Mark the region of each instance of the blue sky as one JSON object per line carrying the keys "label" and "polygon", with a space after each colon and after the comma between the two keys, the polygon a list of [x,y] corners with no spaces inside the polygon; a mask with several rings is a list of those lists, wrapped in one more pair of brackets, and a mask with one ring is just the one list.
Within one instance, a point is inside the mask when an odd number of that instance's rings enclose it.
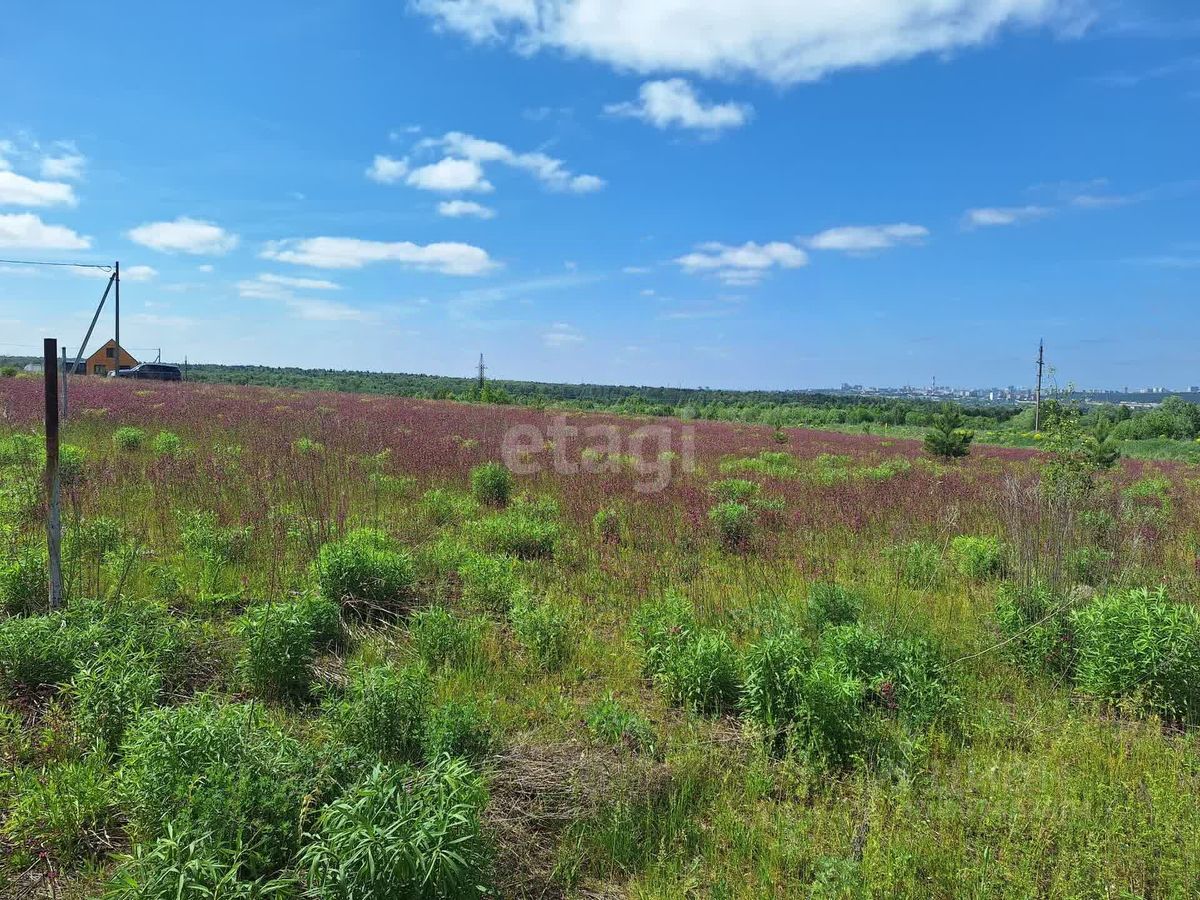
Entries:
{"label": "blue sky", "polygon": [[[1060,379],[1086,385],[1200,384],[1200,10],[1185,0],[562,0],[418,0],[414,2],[211,2],[195,7],[132,0],[113,10],[74,0],[21,6],[0,35],[0,258],[122,263],[123,343],[137,352],[161,346],[164,358],[468,374],[481,351],[497,377],[696,386],[809,387],[836,384],[1028,384],[1039,336]],[[94,273],[0,264],[0,353],[33,352],[46,334],[79,343],[104,283]]]}

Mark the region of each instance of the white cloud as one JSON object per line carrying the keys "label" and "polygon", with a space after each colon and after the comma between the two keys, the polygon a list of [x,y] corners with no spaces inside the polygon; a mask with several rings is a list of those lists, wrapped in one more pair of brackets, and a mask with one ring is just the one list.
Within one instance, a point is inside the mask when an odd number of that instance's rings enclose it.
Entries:
{"label": "white cloud", "polygon": [[35,180],[11,171],[0,171],[0,205],[14,205],[36,207],[44,207],[61,205],[75,206],[77,202],[72,186],[62,182]]}
{"label": "white cloud", "polygon": [[214,270],[214,266],[210,264],[204,264],[197,266],[198,271],[205,273],[212,273]]}
{"label": "white cloud", "polygon": [[1044,217],[1053,213],[1050,208],[1037,205],[1027,205],[1018,207],[998,207],[976,208],[967,211],[964,218],[964,225],[969,228],[1004,226],[1016,224]]}
{"label": "white cloud", "polygon": [[340,285],[330,280],[284,276],[263,272],[252,279],[241,280],[237,284],[239,295],[246,298],[265,299],[286,299],[292,297],[292,290],[340,290]]}
{"label": "white cloud", "polygon": [[606,106],[605,111],[614,115],[636,118],[663,130],[673,126],[712,132],[739,127],[747,122],[752,114],[752,107],[734,102],[707,104],[698,96],[690,83],[681,77],[666,80],[645,82],[639,89],[637,102],[623,102]]}
{"label": "white cloud", "polygon": [[145,223],[128,232],[129,239],[139,244],[161,252],[172,253],[179,252],[198,255],[204,254],[221,255],[233,249],[238,244],[238,237],[214,223],[183,216],[169,222]]}
{"label": "white cloud", "polygon": [[814,80],[843,69],[879,66],[929,53],[944,53],[989,42],[1006,28],[1056,26],[1076,31],[1086,20],[1088,3],[1081,0],[849,0],[741,0],[735,4],[726,0],[415,0],[415,7],[444,28],[458,32],[475,41],[506,41],[525,54],[551,48],[637,72],[689,72],[711,77],[732,77],[747,74],[782,84]]}
{"label": "white cloud", "polygon": [[439,202],[437,209],[439,215],[452,218],[469,217],[476,217],[482,219],[489,219],[494,218],[496,214],[493,209],[473,201],[457,200]]}
{"label": "white cloud", "polygon": [[440,148],[451,155],[479,164],[488,163],[499,163],[527,172],[551,190],[575,193],[588,193],[601,189],[605,184],[604,180],[594,175],[578,175],[569,170],[563,161],[541,152],[518,153],[502,143],[483,139],[461,132],[448,132],[439,139],[427,139],[420,144],[422,148]]}
{"label": "white cloud", "polygon": [[407,175],[407,183],[411,186],[424,190],[444,192],[491,192],[493,187],[484,176],[482,167],[477,160],[447,157],[437,162],[414,169]]}
{"label": "white cloud", "polygon": [[298,317],[305,320],[330,322],[337,321],[365,321],[368,317],[364,311],[343,303],[323,299],[305,298],[288,298],[283,301]]}
{"label": "white cloud", "polygon": [[357,269],[371,263],[396,262],[416,269],[463,276],[484,274],[497,266],[485,250],[468,244],[456,242],[441,242],[421,245],[406,241],[388,242],[341,237],[318,237],[269,242],[260,255],[267,259],[319,268],[336,269]]}
{"label": "white cloud", "polygon": [[306,290],[340,290],[341,286],[335,282],[324,279],[301,278],[265,273],[257,276],[258,280],[265,283]]}
{"label": "white cloud", "polygon": [[77,152],[72,144],[65,143],[58,145],[60,155],[47,155],[42,158],[40,165],[40,171],[43,178],[52,179],[78,180],[82,178],[86,159],[83,155]]}
{"label": "white cloud", "polygon": [[799,246],[786,242],[772,242],[764,244],[748,242],[740,246],[727,245],[717,242],[708,242],[698,246],[696,250],[674,260],[686,272],[694,274],[713,272],[724,282],[731,285],[748,285],[757,283],[772,268],[794,269],[808,264],[808,254]]}
{"label": "white cloud", "polygon": [[584,336],[574,327],[568,323],[558,322],[550,326],[548,330],[542,334],[542,339],[545,345],[552,349],[560,349],[578,345],[584,341]]}
{"label": "white cloud", "polygon": [[901,244],[910,244],[919,243],[929,236],[929,230],[923,226],[906,223],[865,226],[845,226],[828,229],[815,235],[808,240],[808,246],[814,249],[839,251],[851,253],[863,253],[885,249]]}
{"label": "white cloud", "polygon": [[[159,274],[157,270],[147,265],[134,265],[121,268],[120,278],[122,282],[145,282],[154,278]],[[107,280],[112,273],[103,269],[93,268],[86,269],[73,269],[75,273],[81,276]]]}
{"label": "white cloud", "polygon": [[408,174],[409,168],[406,159],[397,159],[383,155],[376,155],[371,166],[366,171],[367,177],[382,184],[393,184],[404,178]]}
{"label": "white cloud", "polygon": [[39,250],[65,250],[86,249],[91,246],[90,238],[82,236],[65,226],[46,224],[36,215],[29,213],[22,214],[0,214],[0,247]]}

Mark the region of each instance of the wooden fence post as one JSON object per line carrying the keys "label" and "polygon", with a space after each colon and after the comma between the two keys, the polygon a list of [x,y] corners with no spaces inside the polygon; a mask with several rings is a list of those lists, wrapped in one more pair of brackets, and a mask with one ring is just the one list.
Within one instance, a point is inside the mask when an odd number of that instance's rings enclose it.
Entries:
{"label": "wooden fence post", "polygon": [[44,376],[46,464],[45,474],[48,505],[47,528],[49,572],[49,606],[52,611],[62,607],[63,591],[61,560],[60,462],[59,455],[59,429],[58,356],[57,339],[45,338],[43,368]]}

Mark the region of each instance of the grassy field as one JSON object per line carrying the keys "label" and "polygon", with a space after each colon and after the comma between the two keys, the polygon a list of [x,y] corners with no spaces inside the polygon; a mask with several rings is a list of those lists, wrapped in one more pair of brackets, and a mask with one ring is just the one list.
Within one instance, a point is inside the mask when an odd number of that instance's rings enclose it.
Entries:
{"label": "grassy field", "polygon": [[1186,463],[1127,460],[1068,497],[1044,489],[1043,460],[1027,449],[980,446],[953,465],[925,458],[919,441],[884,436],[628,418],[359,395],[183,384],[154,386],[80,379],[64,435],[67,609],[45,610],[39,381],[0,380],[0,896],[204,897],[1190,897],[1200,894],[1200,665],[1200,470]]}

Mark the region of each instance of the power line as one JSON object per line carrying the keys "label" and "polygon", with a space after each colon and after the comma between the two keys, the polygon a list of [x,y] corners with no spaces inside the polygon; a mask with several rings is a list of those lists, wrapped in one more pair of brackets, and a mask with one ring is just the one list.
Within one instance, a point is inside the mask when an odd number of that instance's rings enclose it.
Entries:
{"label": "power line", "polygon": [[113,272],[113,266],[109,265],[95,264],[87,264],[68,262],[36,261],[20,260],[0,259],[0,264],[21,265],[33,265],[63,267],[94,268],[109,272]]}

